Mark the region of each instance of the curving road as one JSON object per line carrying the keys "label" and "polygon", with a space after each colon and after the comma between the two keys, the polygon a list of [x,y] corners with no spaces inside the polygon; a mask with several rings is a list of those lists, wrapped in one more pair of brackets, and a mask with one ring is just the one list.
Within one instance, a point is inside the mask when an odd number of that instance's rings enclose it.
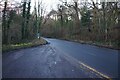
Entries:
{"label": "curving road", "polygon": [[97,78],[101,77],[110,78],[108,77],[116,78],[118,75],[118,51],[116,50],[109,49],[105,48],[101,48],[94,46],[72,42],[62,40],[45,38],[51,44],[36,47],[25,49],[23,49],[6,53],[3,53],[2,57],[3,63],[2,68],[3,66],[3,78]]}
{"label": "curving road", "polygon": [[86,64],[100,72],[104,74],[114,78],[118,77],[118,50],[114,50],[106,48],[101,48],[96,46],[92,46],[87,44],[83,44],[72,42],[67,41],[63,40],[53,39],[48,39],[46,38],[47,41],[51,43],[51,46],[53,46],[66,53],[80,61]]}

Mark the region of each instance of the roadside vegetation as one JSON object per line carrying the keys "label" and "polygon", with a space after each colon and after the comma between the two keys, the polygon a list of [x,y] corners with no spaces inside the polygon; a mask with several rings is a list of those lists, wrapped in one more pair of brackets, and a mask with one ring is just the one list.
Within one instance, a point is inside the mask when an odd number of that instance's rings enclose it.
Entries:
{"label": "roadside vegetation", "polygon": [[[8,1],[6,0],[5,2],[3,1],[1,2],[3,10],[2,8],[2,18],[1,16],[2,20],[2,51],[4,52],[18,49],[31,47],[36,46],[43,45],[47,43],[47,41],[46,41],[42,38],[41,37],[39,33],[40,28],[41,24],[42,24],[40,20],[41,20],[44,13],[39,13],[43,11],[39,11],[42,7],[40,6],[38,11],[35,4],[34,10],[35,9],[33,13],[31,13],[31,0],[27,1],[24,1],[20,3],[15,2],[11,3],[11,1],[9,0]],[[39,3],[38,5],[39,5],[43,3]],[[12,3],[13,6],[11,6]]]}
{"label": "roadside vegetation", "polygon": [[120,10],[118,7],[118,2],[94,2],[94,0],[91,0],[91,2],[80,1],[76,2],[70,2],[66,0],[61,0],[59,1],[62,3],[58,4],[58,9],[56,10],[51,10],[51,12],[47,15],[50,16],[50,17],[47,22],[43,27],[42,25],[42,29],[41,31],[43,36],[49,37],[62,39],[79,42],[82,43],[92,44],[97,45],[102,47],[106,47],[116,49],[120,49],[120,38],[119,34],[120,26],[120,21],[119,16]]}
{"label": "roadside vegetation", "polygon": [[45,39],[39,38],[41,39],[37,39],[27,42],[22,43],[24,42],[20,43],[14,44],[5,45],[2,45],[2,51],[4,52],[8,52],[9,51],[21,49],[33,47],[39,46],[47,44],[47,41],[43,40]]}

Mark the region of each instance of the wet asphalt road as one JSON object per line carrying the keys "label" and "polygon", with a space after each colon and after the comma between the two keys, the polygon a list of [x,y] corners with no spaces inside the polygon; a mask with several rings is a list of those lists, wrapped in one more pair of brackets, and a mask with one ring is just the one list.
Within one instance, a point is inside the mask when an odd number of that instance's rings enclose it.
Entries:
{"label": "wet asphalt road", "polygon": [[102,73],[111,77],[117,77],[118,65],[118,51],[116,50],[109,49],[105,48],[101,48],[94,46],[83,44],[76,43],[62,40],[54,39],[50,39],[46,38],[47,41],[51,43],[50,44],[36,47],[25,49],[23,49],[6,53],[3,53],[2,58],[3,65],[2,66],[3,69],[2,74],[3,78],[97,78],[102,76],[80,64],[79,62],[82,62],[93,68]]}
{"label": "wet asphalt road", "polygon": [[114,50],[106,48],[101,48],[96,46],[92,46],[87,44],[83,44],[72,42],[67,41],[63,40],[53,39],[48,39],[46,38],[47,41],[51,43],[51,45],[66,53],[80,61],[86,64],[100,72],[113,78],[119,77],[118,76],[118,52],[119,52],[118,50]]}
{"label": "wet asphalt road", "polygon": [[88,77],[88,75],[87,75],[80,69],[79,69],[73,65],[68,61],[61,55],[57,52],[56,51],[55,49],[48,45],[43,45],[45,46],[33,47],[35,48],[24,49],[17,51],[7,53],[3,54],[3,66],[2,64],[3,70],[2,68],[3,72],[2,77],[5,78],[64,78],[62,77],[67,78],[81,78]]}

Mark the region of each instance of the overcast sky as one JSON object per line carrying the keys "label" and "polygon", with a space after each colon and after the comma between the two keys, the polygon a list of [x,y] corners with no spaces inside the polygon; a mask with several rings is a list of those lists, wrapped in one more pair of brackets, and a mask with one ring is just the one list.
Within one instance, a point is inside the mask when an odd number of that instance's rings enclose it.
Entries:
{"label": "overcast sky", "polygon": [[[43,0],[41,1],[46,5],[44,5],[46,9],[47,13],[52,9],[55,9],[56,11],[57,7],[57,4],[61,2],[59,1],[63,1],[61,0]],[[35,4],[35,0],[31,0],[32,4],[31,3],[32,8],[31,8],[33,12],[34,6]],[[66,0],[68,2],[73,2],[73,0]],[[78,0],[78,2],[83,1],[85,1],[83,0]],[[86,1],[90,1],[91,0],[84,0]],[[36,0],[37,3],[39,1],[37,0]],[[64,0],[62,0],[64,1],[66,1]],[[42,0],[39,0],[40,1]]]}
{"label": "overcast sky", "polygon": [[[43,4],[44,4],[44,8],[45,7],[47,12],[48,12],[52,9],[51,8],[55,9],[58,3],[58,0],[42,0]],[[31,0],[31,4],[32,8],[31,7],[32,11],[34,9],[35,1],[35,0]],[[39,1],[37,0],[36,0],[37,3]],[[39,0],[40,2],[41,0]]]}
{"label": "overcast sky", "polygon": [[[47,14],[49,12],[50,12],[51,9],[55,9],[56,11],[57,7],[57,4],[60,3],[60,0],[39,0],[41,2],[42,1],[44,5],[44,6],[46,9]],[[31,13],[34,9],[35,1],[36,1],[36,6],[38,1],[38,0],[31,0]],[[23,0],[8,0],[8,1],[12,2],[13,5],[15,1],[18,2],[25,1]],[[5,0],[1,0],[0,1],[1,2],[2,1],[3,5]],[[74,1],[72,0],[67,0],[68,1]],[[30,0],[25,0],[28,1]],[[64,1],[66,1],[64,0],[62,0]]]}
{"label": "overcast sky", "polygon": [[[60,3],[60,0],[39,0],[41,2],[42,1],[43,2],[45,9],[46,7],[46,12],[48,13],[51,9],[55,9],[56,11],[57,7],[57,4]],[[38,2],[38,0],[32,0],[31,0],[31,13],[33,11],[35,3],[35,1]],[[20,2],[25,0],[7,0],[13,2],[15,1]],[[91,1],[89,0],[78,0],[78,2],[83,1]],[[73,2],[73,0],[67,0],[67,2]],[[5,0],[3,0],[3,1],[4,1]],[[29,1],[30,0],[28,0],[28,1]],[[66,0],[63,0],[64,1]],[[96,0],[94,0],[94,1],[95,1]],[[37,3],[36,2],[36,4],[37,4]],[[61,1],[62,1],[62,0],[61,0]]]}

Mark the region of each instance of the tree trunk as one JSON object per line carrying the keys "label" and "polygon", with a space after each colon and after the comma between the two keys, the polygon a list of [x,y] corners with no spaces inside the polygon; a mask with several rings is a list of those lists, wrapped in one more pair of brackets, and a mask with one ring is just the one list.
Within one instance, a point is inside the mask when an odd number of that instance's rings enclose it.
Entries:
{"label": "tree trunk", "polygon": [[76,21],[77,33],[80,32],[80,23],[78,10],[78,5],[76,1],[75,3],[75,7],[74,7],[76,12],[76,16],[75,17],[76,20],[75,23]]}
{"label": "tree trunk", "polygon": [[3,12],[2,21],[2,29],[3,33],[2,37],[3,41],[2,39],[4,45],[5,43],[6,45],[7,40],[6,42],[7,38],[6,40],[6,14],[7,2],[3,3],[5,4]]}
{"label": "tree trunk", "polygon": [[31,2],[29,2],[28,5],[28,9],[26,17],[27,17],[25,29],[25,38],[27,39],[29,35],[28,36],[29,32],[28,30],[29,24],[30,12],[30,6]]}
{"label": "tree trunk", "polygon": [[26,24],[25,26],[26,22],[25,24],[26,20],[25,18],[26,14],[26,2],[24,2],[23,5],[23,11],[22,15],[23,19],[21,32],[22,35],[22,39],[26,38],[25,37],[25,28]]}

